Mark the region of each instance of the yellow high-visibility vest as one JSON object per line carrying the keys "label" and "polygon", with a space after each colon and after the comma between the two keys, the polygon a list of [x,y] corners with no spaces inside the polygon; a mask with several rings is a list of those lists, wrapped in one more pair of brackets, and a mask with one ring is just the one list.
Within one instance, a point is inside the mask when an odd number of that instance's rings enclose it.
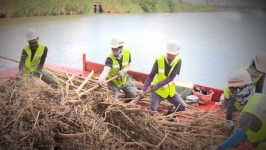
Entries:
{"label": "yellow high-visibility vest", "polygon": [[36,70],[41,60],[41,58],[44,52],[45,46],[41,44],[38,44],[38,47],[32,60],[31,62],[31,58],[32,55],[30,47],[28,44],[24,49],[24,51],[27,53],[27,57],[25,61],[25,67],[23,69],[25,74],[31,73],[32,72]]}
{"label": "yellow high-visibility vest", "polygon": [[[177,57],[172,61],[174,61],[172,66],[167,76],[165,76],[165,55],[163,55],[158,58],[157,57],[158,67],[158,72],[155,76],[152,82],[152,85],[156,85],[157,84],[161,81],[165,80],[166,78],[170,76],[174,68],[178,63],[179,61],[179,57],[175,56]],[[175,92],[176,92],[175,85],[173,81],[171,81],[171,82],[167,84],[155,91],[157,94],[164,98],[167,98],[169,95],[170,97],[174,96]]]}
{"label": "yellow high-visibility vest", "polygon": [[[110,70],[108,75],[107,78],[109,79],[115,76],[116,75],[117,75],[120,70],[119,62],[118,62],[116,58],[115,58],[113,53],[112,52],[109,56],[112,60],[113,63],[112,64],[111,70]],[[129,50],[124,48],[123,50],[122,48],[122,51],[123,57],[121,70],[127,67],[128,67],[129,63],[130,50],[129,52]],[[127,82],[127,73],[121,80],[117,79],[113,79],[112,81],[117,87],[121,87],[123,85]]]}

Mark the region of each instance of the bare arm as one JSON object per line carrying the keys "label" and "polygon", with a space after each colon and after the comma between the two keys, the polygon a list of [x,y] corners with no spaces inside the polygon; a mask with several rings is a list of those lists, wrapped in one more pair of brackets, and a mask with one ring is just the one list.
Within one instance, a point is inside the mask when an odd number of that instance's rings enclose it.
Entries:
{"label": "bare arm", "polygon": [[41,60],[36,70],[39,71],[43,68],[47,55],[48,51],[48,49],[49,48],[45,47],[44,52],[41,58]]}
{"label": "bare arm", "polygon": [[19,71],[20,75],[23,75],[24,70],[23,72],[23,70],[25,66],[25,61],[28,55],[27,54],[23,48],[22,52],[19,65]]}

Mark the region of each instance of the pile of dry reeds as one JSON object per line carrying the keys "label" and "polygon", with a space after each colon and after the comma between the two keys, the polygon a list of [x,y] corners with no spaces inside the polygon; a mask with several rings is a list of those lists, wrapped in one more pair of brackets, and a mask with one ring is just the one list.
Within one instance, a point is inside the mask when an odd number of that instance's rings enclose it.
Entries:
{"label": "pile of dry reeds", "polygon": [[[228,137],[222,130],[222,124],[224,120],[224,114],[215,110],[203,111],[191,108],[190,111],[178,112],[167,116],[159,115],[151,116],[148,111],[137,104],[149,104],[149,98],[147,97],[138,102],[138,97],[130,103],[123,103],[123,101],[115,101],[112,97],[106,86],[98,88],[96,82],[88,77],[73,76],[65,72],[58,72],[50,70],[59,78],[61,89],[54,89],[34,78],[30,77],[27,78],[15,77],[8,82],[0,86],[0,149],[60,149],[58,148],[67,149],[160,149],[201,150],[205,150],[220,143]],[[160,107],[169,109],[171,105],[164,101]]]}

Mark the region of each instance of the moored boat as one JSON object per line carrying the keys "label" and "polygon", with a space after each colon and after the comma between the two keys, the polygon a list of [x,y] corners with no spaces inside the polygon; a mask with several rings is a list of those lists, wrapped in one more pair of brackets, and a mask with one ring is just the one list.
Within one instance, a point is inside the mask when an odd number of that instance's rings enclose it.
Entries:
{"label": "moored boat", "polygon": [[[207,110],[215,108],[216,108],[220,107],[214,104],[220,100],[220,97],[223,92],[223,90],[199,84],[193,83],[189,83],[181,81],[175,80],[176,88],[177,92],[181,95],[184,100],[186,96],[194,94],[194,95],[198,96],[201,94],[197,94],[194,90],[193,92],[193,87],[196,86],[200,88],[204,87],[207,91],[212,91],[213,93],[211,97],[211,101],[207,104],[202,105],[202,104],[198,105],[197,108],[203,110]],[[64,71],[66,70],[69,74],[72,74],[78,76],[86,76],[93,70],[96,75],[101,73],[103,69],[104,65],[102,64],[86,60],[86,54],[83,54],[82,67],[82,69],[73,68],[61,66],[45,64],[45,67],[48,69],[65,72]],[[134,82],[139,89],[143,84],[148,75],[147,73],[140,72],[132,70],[131,69],[128,73],[134,80]],[[0,85],[7,81],[8,81],[9,77],[15,76],[18,72],[18,68],[16,66],[15,68],[11,68],[6,70],[0,71]]]}

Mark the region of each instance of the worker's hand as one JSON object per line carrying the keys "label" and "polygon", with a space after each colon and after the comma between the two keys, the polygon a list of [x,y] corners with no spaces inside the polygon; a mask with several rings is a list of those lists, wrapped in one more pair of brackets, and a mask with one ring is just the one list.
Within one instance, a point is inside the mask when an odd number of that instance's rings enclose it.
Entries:
{"label": "worker's hand", "polygon": [[98,83],[99,87],[102,87],[103,85],[104,80],[97,80],[97,85]]}
{"label": "worker's hand", "polygon": [[40,75],[42,73],[40,72],[42,71],[36,70],[30,73],[33,77],[35,75]]}
{"label": "worker's hand", "polygon": [[253,146],[253,144],[251,144],[249,140],[245,140],[241,142],[235,149],[236,150],[255,150]]}
{"label": "worker's hand", "polygon": [[120,70],[118,73],[118,78],[122,79],[125,75],[127,73],[123,70]]}
{"label": "worker's hand", "polygon": [[153,92],[159,89],[158,85],[156,84],[157,85],[152,85],[150,86],[151,90],[151,92]]}
{"label": "worker's hand", "polygon": [[144,96],[144,91],[142,90],[138,90],[137,94],[139,94],[137,95],[141,97],[139,98],[144,98],[145,94]]}
{"label": "worker's hand", "polygon": [[223,129],[226,131],[229,131],[233,129],[234,128],[234,124],[232,120],[226,120],[224,123]]}
{"label": "worker's hand", "polygon": [[25,71],[21,70],[19,72],[20,76],[23,76],[24,72]]}
{"label": "worker's hand", "polygon": [[40,70],[35,70],[34,73],[40,75],[38,74],[42,74],[42,71]]}
{"label": "worker's hand", "polygon": [[209,149],[214,150],[219,150],[219,146],[213,146]]}

